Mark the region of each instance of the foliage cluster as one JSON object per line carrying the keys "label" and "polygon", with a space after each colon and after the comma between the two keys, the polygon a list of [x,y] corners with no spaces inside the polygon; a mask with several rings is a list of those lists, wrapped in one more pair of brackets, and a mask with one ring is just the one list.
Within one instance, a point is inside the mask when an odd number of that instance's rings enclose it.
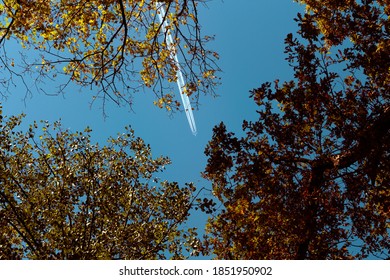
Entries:
{"label": "foliage cluster", "polygon": [[365,258],[369,256],[390,257],[390,102],[390,1],[330,1],[299,1],[307,4],[307,12],[296,19],[299,25],[300,40],[289,34],[285,39],[287,59],[294,71],[294,80],[283,82],[265,83],[250,92],[258,107],[259,120],[243,123],[244,138],[235,137],[222,123],[214,129],[214,134],[206,149],[209,160],[203,176],[212,182],[214,194],[223,205],[223,210],[210,219],[208,229],[210,235],[206,243],[219,258],[228,259],[340,259]]}
{"label": "foliage cluster", "polygon": [[191,251],[199,245],[195,229],[182,226],[188,218],[190,210],[195,202],[195,188],[191,183],[182,188],[175,182],[161,181],[154,174],[162,171],[170,161],[165,157],[153,158],[149,147],[128,128],[126,132],[108,140],[108,144],[102,147],[97,144],[92,144],[90,138],[91,129],[86,128],[84,132],[73,133],[62,128],[58,121],[52,125],[46,122],[42,123],[42,133],[37,137],[38,124],[34,123],[26,133],[18,130],[22,116],[6,118],[0,112],[0,259],[163,259],[169,256],[176,259],[184,258],[183,252],[186,248]]}
{"label": "foliage cluster", "polygon": [[[178,109],[180,104],[167,83],[176,81],[178,68],[170,53],[177,52],[182,60],[181,69],[187,82],[185,92],[197,103],[200,93],[213,94],[217,79],[215,72],[219,70],[215,62],[219,58],[217,53],[206,49],[205,45],[213,36],[202,36],[198,17],[198,4],[202,2],[197,0],[174,0],[170,1],[138,0],[98,0],[88,1],[4,0],[0,6],[0,56],[2,65],[0,69],[3,76],[2,82],[7,88],[12,83],[24,82],[27,74],[32,75],[36,83],[36,88],[41,91],[43,82],[65,76],[69,80],[58,86],[58,92],[49,92],[49,94],[63,93],[71,81],[83,87],[94,89],[93,99],[100,98],[105,102],[107,98],[119,104],[132,104],[132,94],[145,87],[153,89],[157,99],[156,104],[163,104],[168,110]],[[29,56],[23,51],[20,58],[8,54],[6,44],[10,39],[15,40],[28,50]],[[158,19],[159,5],[164,5],[167,13],[162,17],[167,24],[165,31]],[[168,46],[166,38],[168,33],[173,36],[174,46]],[[27,91],[30,86],[26,84]]]}

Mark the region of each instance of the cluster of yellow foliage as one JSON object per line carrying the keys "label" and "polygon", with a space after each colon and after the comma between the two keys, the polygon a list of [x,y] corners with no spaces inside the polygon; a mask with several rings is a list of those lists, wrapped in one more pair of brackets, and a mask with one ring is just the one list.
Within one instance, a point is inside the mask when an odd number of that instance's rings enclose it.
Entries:
{"label": "cluster of yellow foliage", "polygon": [[[134,0],[125,1],[103,0],[81,1],[68,0],[54,1],[38,0],[34,1],[24,0],[4,0],[0,6],[0,45],[8,39],[17,39],[25,49],[37,51],[44,60],[32,63],[41,67],[44,73],[56,70],[61,73],[69,75],[72,80],[83,86],[98,86],[106,94],[114,93],[118,98],[118,82],[122,83],[125,90],[130,91],[143,85],[152,88],[159,99],[164,97],[162,81],[175,82],[177,68],[170,55],[175,49],[184,56],[183,67],[188,81],[197,84],[196,91],[211,93],[216,83],[216,76],[208,74],[218,69],[213,60],[218,58],[214,52],[205,50],[202,45],[212,37],[207,36],[203,38],[199,36],[200,27],[197,20],[197,3],[193,1],[172,0],[164,2],[167,12],[163,19],[168,23],[164,31],[158,19],[158,6],[156,1]],[[174,38],[175,48],[169,48],[164,40],[168,31]],[[181,41],[185,42],[185,47],[180,45]]]}

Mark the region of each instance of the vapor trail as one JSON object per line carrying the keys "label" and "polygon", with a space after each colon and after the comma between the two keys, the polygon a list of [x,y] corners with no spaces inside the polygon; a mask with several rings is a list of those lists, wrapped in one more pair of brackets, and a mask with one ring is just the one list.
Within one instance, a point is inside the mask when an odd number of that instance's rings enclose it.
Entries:
{"label": "vapor trail", "polygon": [[[176,52],[174,48],[173,40],[169,31],[166,35],[166,40],[168,45],[171,49],[170,56],[174,60],[177,67],[177,84],[179,89],[182,102],[187,118],[190,127],[193,134],[195,135],[197,134],[197,130],[195,122],[193,115],[191,104],[188,95],[182,91],[185,85],[183,76]],[[160,22],[163,28],[162,29],[163,31],[167,30],[167,22],[163,20],[166,13],[164,8],[164,4],[160,2],[157,2],[157,8],[158,6],[157,12]]]}

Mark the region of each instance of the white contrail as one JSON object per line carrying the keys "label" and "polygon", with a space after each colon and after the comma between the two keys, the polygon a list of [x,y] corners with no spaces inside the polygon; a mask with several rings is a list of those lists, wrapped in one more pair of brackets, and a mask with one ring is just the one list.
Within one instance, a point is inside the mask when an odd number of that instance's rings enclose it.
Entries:
{"label": "white contrail", "polygon": [[[174,60],[177,67],[177,84],[179,89],[182,102],[187,118],[190,127],[193,134],[196,135],[197,131],[195,121],[193,115],[191,104],[188,95],[182,92],[185,84],[181,69],[176,52],[174,48],[173,40],[170,32],[167,31],[166,38],[168,45],[171,49],[170,56]],[[157,1],[157,8],[158,6],[157,12],[158,16],[163,28],[162,27],[163,33],[167,28],[167,23],[164,19],[164,15],[166,14],[163,3]]]}

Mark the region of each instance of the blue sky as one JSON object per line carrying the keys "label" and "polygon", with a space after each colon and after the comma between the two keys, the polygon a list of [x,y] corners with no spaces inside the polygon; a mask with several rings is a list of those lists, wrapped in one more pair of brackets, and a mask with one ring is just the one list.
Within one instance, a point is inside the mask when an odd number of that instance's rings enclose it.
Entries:
{"label": "blue sky", "polygon": [[[268,1],[262,0],[245,0],[241,1],[225,0],[213,0],[207,3],[207,7],[200,5],[199,12],[204,35],[215,35],[215,41],[208,46],[220,54],[221,84],[216,91],[219,97],[201,96],[199,110],[194,112],[198,133],[196,137],[192,135],[184,113],[177,113],[172,116],[153,105],[154,94],[147,91],[138,93],[135,97],[132,112],[126,107],[119,107],[109,103],[106,109],[107,118],[103,117],[100,102],[90,106],[91,97],[89,91],[81,92],[77,86],[70,86],[64,96],[48,96],[41,93],[26,98],[25,91],[22,86],[12,89],[12,96],[2,101],[3,110],[6,115],[18,114],[23,112],[27,114],[24,123],[25,127],[34,120],[46,120],[53,122],[61,119],[63,126],[73,131],[82,130],[88,125],[93,129],[92,138],[103,145],[107,138],[123,131],[126,125],[131,125],[137,135],[150,144],[154,156],[165,155],[171,157],[172,163],[159,177],[172,181],[185,182],[193,182],[199,187],[209,187],[208,183],[201,179],[200,174],[204,169],[207,159],[203,152],[212,135],[212,128],[223,120],[229,130],[239,133],[243,119],[252,120],[257,119],[255,103],[249,98],[249,91],[267,81],[292,79],[292,72],[285,60],[283,41],[287,33],[297,31],[297,25],[292,19],[304,8],[291,0]],[[197,214],[191,217],[191,226],[204,227],[205,217]],[[12,49],[7,54],[11,55]]]}

